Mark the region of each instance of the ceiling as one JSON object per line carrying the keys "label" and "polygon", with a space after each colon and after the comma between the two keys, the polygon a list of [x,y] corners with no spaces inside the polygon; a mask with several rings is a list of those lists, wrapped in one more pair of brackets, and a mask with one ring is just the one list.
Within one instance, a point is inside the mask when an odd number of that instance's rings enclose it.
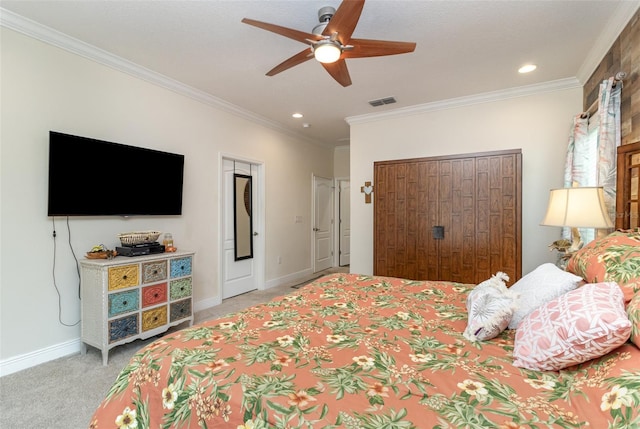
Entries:
{"label": "ceiling", "polygon": [[[349,127],[344,118],[371,114],[569,78],[584,83],[640,4],[636,1],[560,1],[497,1],[367,0],[353,37],[357,38],[417,42],[414,53],[382,57],[349,59],[347,63],[353,84],[343,88],[313,59],[269,78],[264,74],[274,66],[304,49],[302,43],[240,22],[245,17],[307,32],[318,24],[317,11],[324,6],[339,6],[340,0],[255,0],[163,1],[127,0],[44,0],[0,0],[2,24],[15,29],[23,17],[84,42],[130,62],[145,73],[160,77],[162,82],[174,82],[173,86],[249,115],[286,132],[323,145],[338,146],[349,144]],[[397,103],[372,108],[368,101],[395,96]],[[517,73],[518,67],[531,62],[537,64],[537,70],[525,75]],[[293,112],[304,113],[303,119],[291,118]]]}

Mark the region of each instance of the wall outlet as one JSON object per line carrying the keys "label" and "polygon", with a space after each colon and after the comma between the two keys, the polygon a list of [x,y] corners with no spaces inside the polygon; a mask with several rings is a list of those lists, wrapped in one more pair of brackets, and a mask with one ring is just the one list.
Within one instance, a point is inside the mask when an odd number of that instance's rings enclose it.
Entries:
{"label": "wall outlet", "polygon": [[298,215],[297,214],[294,218],[294,223],[302,223],[302,216]]}

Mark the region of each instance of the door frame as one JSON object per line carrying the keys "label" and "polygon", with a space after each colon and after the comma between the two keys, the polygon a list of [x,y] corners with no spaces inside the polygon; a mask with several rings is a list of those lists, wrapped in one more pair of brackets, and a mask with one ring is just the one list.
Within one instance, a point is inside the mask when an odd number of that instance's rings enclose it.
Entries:
{"label": "door frame", "polygon": [[217,271],[218,287],[218,292],[216,301],[219,305],[222,301],[224,277],[223,275],[224,257],[224,227],[223,223],[224,203],[224,168],[224,160],[230,160],[250,164],[256,167],[255,177],[257,182],[253,185],[255,188],[257,199],[256,203],[257,209],[253,213],[254,218],[255,230],[258,234],[254,240],[254,268],[256,279],[256,285],[258,290],[265,290],[265,254],[266,247],[265,232],[265,176],[264,172],[265,168],[263,161],[229,153],[218,152],[218,226],[218,241],[217,245],[218,253],[218,267]]}
{"label": "door frame", "polygon": [[330,268],[336,267],[336,254],[334,250],[336,241],[335,236],[335,193],[335,180],[313,173],[311,182],[312,192],[311,205],[312,203],[311,212],[311,272],[316,273],[316,231],[314,231],[316,223],[316,179],[321,179],[330,181],[333,188],[331,197],[329,200],[333,206],[331,212],[333,217],[331,226],[329,229],[329,237],[331,241],[330,246],[331,255],[329,259],[330,261]]}
{"label": "door frame", "polygon": [[350,177],[338,177],[334,179],[334,229],[334,257],[333,261],[334,263],[334,267],[340,267],[340,251],[341,231],[340,233],[342,215],[340,201],[340,186],[341,182],[350,182]]}
{"label": "door frame", "polygon": [[[637,216],[637,213],[631,213],[629,205],[631,198],[631,176],[630,172],[631,160],[631,156],[640,152],[640,141],[622,145],[617,148],[617,175],[616,198],[615,204],[616,208],[615,229],[627,229],[631,228],[631,218]],[[638,224],[638,219],[635,219],[635,223]],[[607,230],[600,230],[601,233]]]}

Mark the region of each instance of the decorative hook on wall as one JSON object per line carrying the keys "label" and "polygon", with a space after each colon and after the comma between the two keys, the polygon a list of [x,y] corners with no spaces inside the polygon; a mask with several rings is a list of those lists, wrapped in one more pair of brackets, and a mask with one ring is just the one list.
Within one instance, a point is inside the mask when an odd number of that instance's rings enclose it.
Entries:
{"label": "decorative hook on wall", "polygon": [[373,187],[370,181],[367,181],[363,184],[365,185],[361,187],[361,193],[365,193],[365,203],[370,205],[371,201],[371,195],[373,192]]}

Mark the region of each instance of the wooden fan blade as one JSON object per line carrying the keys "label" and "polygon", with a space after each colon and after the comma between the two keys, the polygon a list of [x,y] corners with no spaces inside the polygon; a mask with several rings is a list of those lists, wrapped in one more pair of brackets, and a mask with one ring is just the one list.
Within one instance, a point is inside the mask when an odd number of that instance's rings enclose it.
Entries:
{"label": "wooden fan blade", "polygon": [[339,83],[344,87],[348,86],[352,84],[350,76],[347,67],[346,63],[343,58],[333,63],[321,63],[327,72]]}
{"label": "wooden fan blade", "polygon": [[308,40],[320,40],[323,38],[322,36],[304,32],[268,23],[246,18],[244,18],[241,22],[275,33],[289,38],[303,43],[309,43]]}
{"label": "wooden fan blade", "polygon": [[314,57],[310,47],[304,50],[286,60],[278,65],[265,74],[268,76],[273,76],[277,74],[290,68],[300,64]]}
{"label": "wooden fan blade", "polygon": [[365,0],[343,0],[333,16],[329,21],[322,34],[325,36],[330,36],[334,33],[338,33],[338,40],[344,45],[348,44],[354,31],[360,17],[364,4]]}
{"label": "wooden fan blade", "polygon": [[354,47],[352,49],[344,50],[342,54],[344,58],[357,58],[381,56],[392,55],[413,52],[416,46],[416,43],[410,42],[404,42],[388,41],[364,39],[350,39],[352,40],[348,43]]}

